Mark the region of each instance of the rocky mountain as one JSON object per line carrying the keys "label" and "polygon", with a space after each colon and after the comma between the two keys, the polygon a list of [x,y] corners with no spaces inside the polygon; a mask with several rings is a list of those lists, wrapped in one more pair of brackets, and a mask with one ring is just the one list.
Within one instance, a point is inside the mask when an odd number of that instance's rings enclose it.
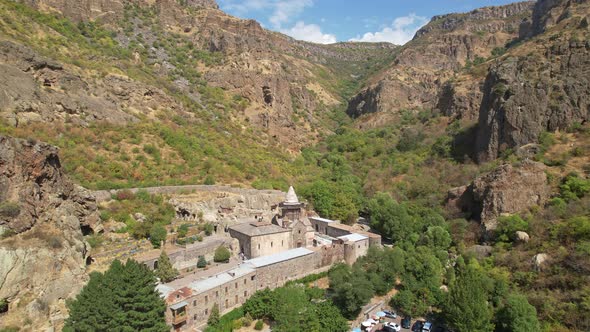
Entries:
{"label": "rocky mountain", "polygon": [[[439,95],[450,89],[459,90],[461,89],[445,86],[446,81],[453,79],[465,66],[471,66],[491,56],[494,50],[502,48],[508,43],[519,36],[519,28],[523,19],[531,16],[534,2],[521,2],[498,7],[486,7],[463,14],[452,14],[433,17],[429,24],[419,30],[412,41],[403,46],[393,64],[386,70],[372,78],[363,90],[349,101],[347,113],[356,118],[366,114],[374,114],[364,118],[363,121],[374,125],[387,123],[389,118],[394,118],[402,110],[432,109],[437,106],[444,109],[443,114],[452,112],[448,100],[439,101]],[[475,94],[470,99],[478,97],[477,84],[469,84],[464,90],[466,94]],[[458,95],[457,90],[453,95]],[[458,99],[464,97],[452,97]]]}
{"label": "rocky mountain", "polygon": [[[155,76],[171,80],[173,90],[182,92],[198,103],[205,103],[202,91],[197,91],[198,80],[210,87],[221,88],[227,97],[238,96],[244,99],[238,111],[231,115],[239,121],[276,139],[288,149],[296,151],[303,146],[317,140],[318,135],[327,127],[325,121],[331,108],[343,102],[339,87],[333,83],[339,80],[349,81],[366,76],[365,66],[377,68],[391,58],[396,46],[388,44],[345,43],[327,46],[296,41],[287,36],[263,29],[257,21],[237,19],[219,10],[215,1],[138,0],[124,4],[120,1],[98,0],[77,1],[75,7],[66,1],[23,1],[23,2],[40,10],[57,13],[77,22],[97,22],[108,29],[116,32],[115,40],[124,47],[133,50],[133,56],[137,64],[150,68]],[[109,108],[116,108],[118,112],[129,107],[115,99]],[[113,86],[110,80],[99,84]],[[219,102],[211,102],[219,108],[224,108]],[[129,109],[136,109],[138,105],[131,105]],[[171,102],[158,103],[163,106]],[[175,42],[167,43],[171,39]]]}
{"label": "rocky mountain", "polygon": [[87,278],[85,267],[90,248],[82,236],[102,229],[94,197],[86,190],[73,184],[63,172],[56,147],[29,140],[16,139],[0,136],[0,298],[9,301],[8,313],[2,315],[2,324],[19,326],[27,317],[33,322],[33,330],[55,327],[59,327],[67,313],[65,309],[65,300],[73,296],[80,290]]}
{"label": "rocky mountain", "polygon": [[522,34],[529,37],[520,45],[515,47],[492,66],[485,80],[484,93],[479,114],[477,141],[477,157],[480,162],[494,159],[503,151],[536,142],[543,131],[564,130],[573,125],[586,122],[590,117],[590,74],[590,4],[586,1],[553,1],[545,0],[537,2],[534,9],[532,27],[529,34]]}

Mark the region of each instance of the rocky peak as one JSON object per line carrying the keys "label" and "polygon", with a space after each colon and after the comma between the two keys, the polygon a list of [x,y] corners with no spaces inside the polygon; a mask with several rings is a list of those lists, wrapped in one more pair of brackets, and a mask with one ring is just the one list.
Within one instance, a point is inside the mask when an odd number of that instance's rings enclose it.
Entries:
{"label": "rocky peak", "polygon": [[[486,20],[503,19],[514,16],[530,14],[530,11],[535,2],[533,1],[525,1],[510,4],[503,6],[495,6],[479,8],[467,13],[461,14],[448,14],[435,16],[431,19],[430,23],[420,29],[413,38],[417,39],[435,30],[441,30],[452,31],[474,22]],[[482,29],[476,25],[474,25],[470,28]]]}

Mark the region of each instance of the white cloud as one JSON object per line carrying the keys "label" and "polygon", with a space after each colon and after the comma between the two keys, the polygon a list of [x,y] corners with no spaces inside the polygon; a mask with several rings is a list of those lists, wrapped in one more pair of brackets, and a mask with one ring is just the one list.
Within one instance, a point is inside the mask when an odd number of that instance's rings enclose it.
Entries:
{"label": "white cloud", "polygon": [[353,38],[349,41],[372,42],[388,42],[399,45],[403,45],[413,38],[414,34],[424,25],[428,22],[427,18],[420,16],[418,16],[412,13],[411,15],[396,18],[391,25],[383,28],[382,30],[374,32],[367,32],[361,37]]}
{"label": "white cloud", "polygon": [[222,2],[222,8],[227,11],[232,11],[239,15],[243,15],[253,11],[270,11],[269,21],[275,29],[280,29],[282,25],[289,22],[295,17],[303,12],[305,8],[313,6],[313,0],[226,0]]}
{"label": "white cloud", "polygon": [[281,32],[290,36],[296,39],[301,40],[317,43],[325,44],[336,43],[337,40],[335,35],[331,34],[326,34],[321,31],[321,27],[315,24],[306,24],[302,21],[298,21],[294,26],[288,29],[280,29]]}

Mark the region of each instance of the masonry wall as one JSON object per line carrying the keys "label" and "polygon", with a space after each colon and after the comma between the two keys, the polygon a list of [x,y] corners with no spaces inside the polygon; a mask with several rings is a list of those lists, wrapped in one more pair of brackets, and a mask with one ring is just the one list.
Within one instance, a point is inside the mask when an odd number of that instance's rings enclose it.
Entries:
{"label": "masonry wall", "polygon": [[291,232],[280,232],[282,233],[277,233],[252,237],[250,241],[251,245],[250,250],[251,254],[249,257],[246,253],[247,258],[253,258],[270,255],[282,252],[293,248],[292,241]]}
{"label": "masonry wall", "polygon": [[369,247],[369,240],[368,238],[361,240],[355,242],[351,241],[344,243],[344,259],[346,263],[352,265],[360,257],[366,255]]}
{"label": "masonry wall", "polygon": [[328,232],[328,226],[330,223],[324,221],[316,220],[309,218],[311,219],[309,219],[314,229],[314,231],[320,233],[320,234],[329,235]]}

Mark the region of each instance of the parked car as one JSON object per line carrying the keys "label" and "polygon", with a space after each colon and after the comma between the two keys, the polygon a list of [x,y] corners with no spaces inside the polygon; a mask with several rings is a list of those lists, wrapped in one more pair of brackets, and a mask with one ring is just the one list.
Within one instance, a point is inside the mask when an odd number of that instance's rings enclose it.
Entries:
{"label": "parked car", "polygon": [[392,322],[387,322],[384,324],[384,328],[387,327],[389,331],[393,331],[397,332],[401,331],[401,326],[399,324]]}
{"label": "parked car", "polygon": [[412,327],[412,331],[417,332],[422,332],[422,329],[424,325],[424,322],[420,320],[417,320]]}
{"label": "parked car", "polygon": [[411,320],[412,320],[410,316],[406,316],[402,319],[401,324],[402,328],[409,329],[411,326]]}
{"label": "parked car", "polygon": [[395,312],[386,310],[383,310],[383,311],[385,314],[387,318],[395,319],[397,318],[397,314]]}
{"label": "parked car", "polygon": [[422,332],[431,332],[432,328],[432,323],[430,322],[425,322],[422,328]]}
{"label": "parked car", "polygon": [[381,330],[383,332],[396,332],[394,328],[390,326],[384,325]]}

